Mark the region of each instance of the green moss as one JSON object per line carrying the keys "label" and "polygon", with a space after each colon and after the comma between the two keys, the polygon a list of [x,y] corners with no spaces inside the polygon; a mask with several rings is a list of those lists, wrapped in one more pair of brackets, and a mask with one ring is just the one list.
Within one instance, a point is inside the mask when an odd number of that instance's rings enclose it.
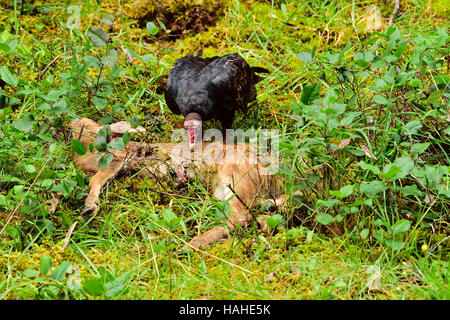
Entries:
{"label": "green moss", "polygon": [[226,0],[194,0],[190,1],[174,0],[165,1],[153,0],[138,0],[126,6],[126,12],[131,18],[136,19],[141,27],[145,27],[146,23],[150,21],[158,25],[157,21],[163,23],[166,28],[170,31],[170,35],[161,30],[158,36],[159,38],[172,39],[188,34],[190,32],[199,32],[205,29],[205,26],[214,25],[221,14],[222,15],[227,2]]}

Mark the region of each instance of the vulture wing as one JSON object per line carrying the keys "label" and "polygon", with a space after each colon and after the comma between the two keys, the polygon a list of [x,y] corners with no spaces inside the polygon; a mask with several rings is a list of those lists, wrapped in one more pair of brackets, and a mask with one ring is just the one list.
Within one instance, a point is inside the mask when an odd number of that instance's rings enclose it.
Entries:
{"label": "vulture wing", "polygon": [[261,79],[254,73],[252,69],[244,59],[237,54],[228,54],[211,62],[206,68],[209,69],[210,80],[208,84],[208,92],[216,99],[216,106],[223,110],[216,110],[216,113],[222,113],[233,112],[237,110],[247,111],[247,104],[256,98],[256,91],[255,84]]}
{"label": "vulture wing", "polygon": [[165,99],[170,110],[175,114],[185,114],[192,111],[183,109],[189,107],[189,102],[190,98],[196,90],[195,90],[198,85],[198,77],[202,70],[211,62],[218,58],[218,57],[205,58],[205,59],[199,57],[198,53],[195,55],[188,55],[177,60],[171,70],[166,84]]}

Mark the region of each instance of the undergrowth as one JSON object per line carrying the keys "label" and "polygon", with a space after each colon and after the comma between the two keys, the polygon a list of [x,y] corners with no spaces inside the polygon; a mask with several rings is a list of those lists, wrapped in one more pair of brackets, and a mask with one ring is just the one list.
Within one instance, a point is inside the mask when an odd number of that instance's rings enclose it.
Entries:
{"label": "undergrowth", "polygon": [[[156,9],[139,18],[132,14],[133,2],[45,1],[1,3],[0,13],[0,287],[1,299],[407,299],[449,299],[449,134],[449,66],[448,5],[443,1],[404,1],[392,27],[386,24],[393,9],[389,2],[305,1],[277,1],[200,1],[186,7],[184,2],[172,1],[164,8],[149,0]],[[271,72],[258,86],[258,99],[247,116],[238,115],[234,128],[278,128],[282,163],[278,173],[286,178],[284,189],[290,204],[274,213],[265,205],[252,208],[253,214],[269,213],[270,232],[259,231],[256,225],[236,232],[227,242],[215,245],[202,252],[184,251],[185,243],[200,232],[225,223],[227,207],[213,199],[202,186],[194,182],[179,190],[168,183],[163,194],[149,181],[136,177],[119,178],[105,190],[99,215],[85,222],[80,216],[90,177],[73,166],[72,152],[84,153],[78,145],[70,144],[67,126],[70,120],[85,116],[104,124],[124,120],[147,127],[147,133],[126,138],[108,146],[106,140],[93,146],[103,153],[101,165],[106,167],[111,160],[107,148],[122,148],[129,138],[154,142],[169,141],[173,129],[179,128],[181,119],[169,112],[162,97],[167,75],[176,58],[202,49],[207,56],[237,52],[253,65],[268,68]],[[59,193],[61,197],[56,213],[50,214],[46,203]],[[212,6],[219,8],[213,18],[207,9],[202,21],[202,8]],[[186,20],[186,13],[194,11],[196,21]]]}

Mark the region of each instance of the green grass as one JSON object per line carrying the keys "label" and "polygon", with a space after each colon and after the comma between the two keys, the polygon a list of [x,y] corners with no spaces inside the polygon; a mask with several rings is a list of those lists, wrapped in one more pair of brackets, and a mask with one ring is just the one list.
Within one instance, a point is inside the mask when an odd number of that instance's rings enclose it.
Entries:
{"label": "green grass", "polygon": [[[448,36],[442,41],[436,28],[448,31],[448,6],[445,1],[401,1],[400,16],[395,19],[395,29],[386,25],[393,8],[391,2],[307,1],[231,1],[226,4],[223,16],[205,31],[168,41],[161,24],[156,38],[126,15],[132,2],[105,1],[99,6],[90,1],[62,2],[39,1],[0,7],[0,78],[4,81],[0,93],[0,220],[8,224],[0,237],[0,299],[449,299],[449,219]],[[195,253],[184,249],[186,242],[199,233],[224,223],[222,211],[203,187],[194,182],[180,190],[168,183],[162,194],[154,183],[137,177],[121,177],[105,188],[99,214],[88,222],[79,217],[88,189],[88,176],[73,167],[66,123],[77,117],[88,117],[103,123],[136,118],[149,132],[132,138],[152,142],[169,141],[173,129],[180,126],[181,118],[171,114],[165,103],[162,91],[169,70],[176,59],[201,49],[206,56],[238,52],[252,65],[268,68],[271,72],[258,86],[258,99],[247,116],[238,115],[234,127],[279,129],[286,194],[301,190],[303,196],[293,196],[276,231],[266,235],[254,225],[249,230],[239,230],[228,241]],[[113,43],[95,48],[86,33],[91,26],[104,29]],[[379,6],[382,28],[368,32],[366,19],[370,5]],[[56,213],[49,216],[44,207],[52,192],[64,193]],[[68,5],[80,7],[80,29],[68,29]],[[380,87],[380,79],[388,81],[391,70],[395,79],[404,71],[406,84]],[[99,62],[109,49],[116,49],[118,60],[104,64]],[[108,26],[100,21],[106,12],[115,15],[114,25]],[[429,48],[417,56],[426,57],[423,63],[413,60],[421,46]],[[367,52],[376,52],[381,62],[375,67]],[[324,112],[314,98],[324,99],[330,108]],[[267,213],[265,207],[254,207],[254,214]],[[128,64],[124,48],[130,52],[133,62]],[[180,220],[173,224],[173,214]],[[396,50],[405,50],[396,57]]]}

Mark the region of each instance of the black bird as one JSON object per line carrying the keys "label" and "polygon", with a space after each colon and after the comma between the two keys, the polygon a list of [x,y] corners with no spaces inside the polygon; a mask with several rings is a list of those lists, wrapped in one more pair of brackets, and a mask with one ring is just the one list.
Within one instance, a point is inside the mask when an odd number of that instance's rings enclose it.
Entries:
{"label": "black bird", "polygon": [[267,69],[256,67],[250,67],[242,57],[235,53],[225,55],[221,57],[216,56],[208,58],[201,58],[202,50],[193,55],[188,55],[177,60],[171,70],[166,84],[165,99],[170,110],[174,113],[184,115],[184,127],[187,133],[191,151],[194,147],[194,143],[199,137],[198,133],[201,132],[202,122],[214,118],[221,122],[223,132],[228,128],[230,128],[237,110],[247,111],[247,104],[256,99],[256,91],[255,84],[262,80],[256,73],[269,73]]}

